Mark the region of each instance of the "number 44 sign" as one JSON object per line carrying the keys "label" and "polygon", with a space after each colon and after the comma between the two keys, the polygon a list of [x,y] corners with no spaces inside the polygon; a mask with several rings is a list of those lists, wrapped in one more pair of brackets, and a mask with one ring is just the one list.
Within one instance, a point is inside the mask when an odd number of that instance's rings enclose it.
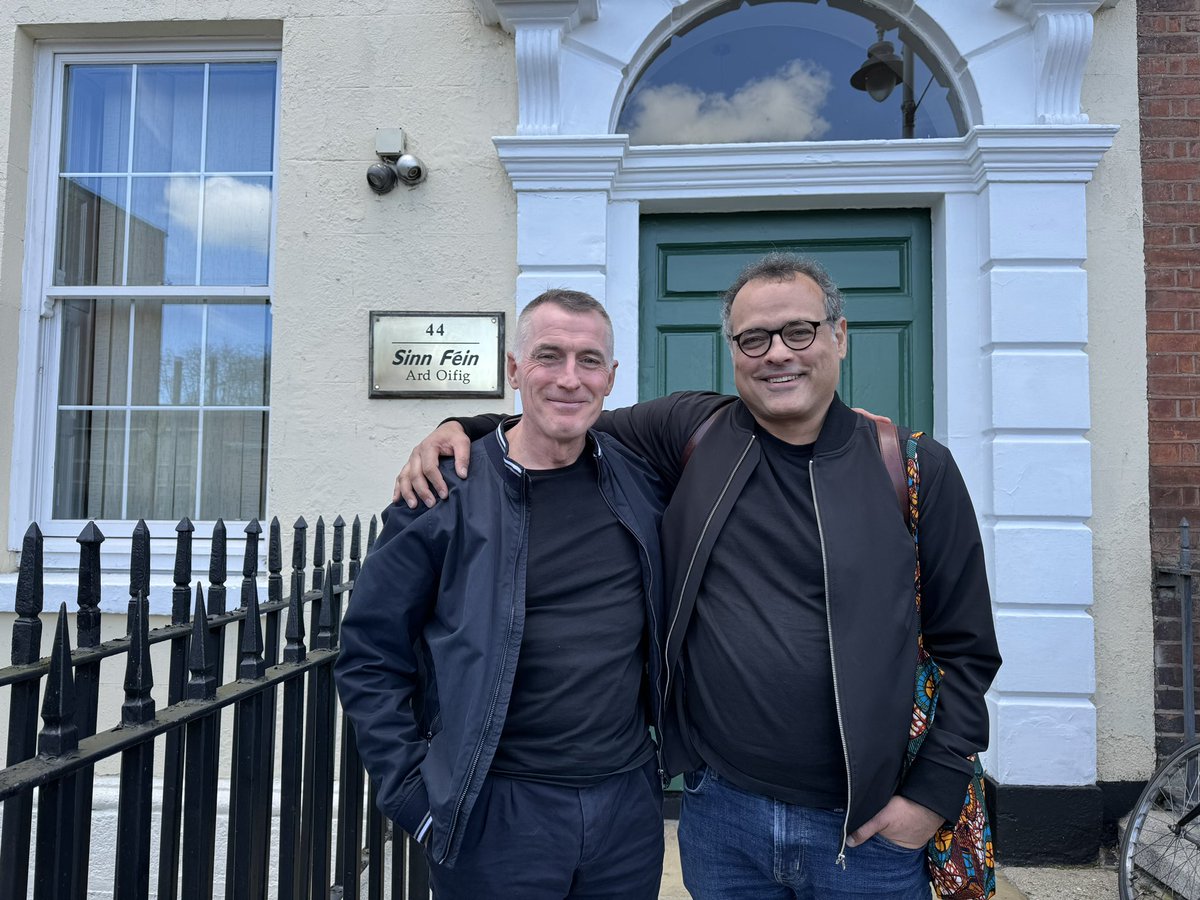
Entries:
{"label": "number 44 sign", "polygon": [[373,398],[405,397],[434,398],[465,397],[502,397],[504,393],[504,356],[505,334],[503,313],[374,312],[370,312],[370,351],[369,396]]}

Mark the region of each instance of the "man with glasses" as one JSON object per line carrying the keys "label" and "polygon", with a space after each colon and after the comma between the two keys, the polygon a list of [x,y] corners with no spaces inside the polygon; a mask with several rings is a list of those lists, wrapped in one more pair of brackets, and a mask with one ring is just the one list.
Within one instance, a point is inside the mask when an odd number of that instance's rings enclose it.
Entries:
{"label": "man with glasses", "polygon": [[[935,720],[912,766],[902,775],[911,717],[917,641],[913,544],[878,447],[873,421],[847,408],[836,395],[839,367],[848,347],[840,293],[819,263],[773,253],[745,269],[724,297],[721,322],[732,354],[738,398],[687,392],[603,414],[597,424],[653,464],[673,493],[661,526],[667,579],[667,704],[662,753],[668,771],[686,773],[679,837],[685,884],[696,898],[881,898],[929,900],[923,848],[944,820],[957,820],[973,769],[969,757],[987,746],[986,691],[999,665],[980,535],[966,487],[948,450],[930,438],[920,437],[919,551],[924,645],[945,672]],[[459,453],[466,440],[449,422],[415,450],[396,488],[410,504],[431,501],[438,451]]]}

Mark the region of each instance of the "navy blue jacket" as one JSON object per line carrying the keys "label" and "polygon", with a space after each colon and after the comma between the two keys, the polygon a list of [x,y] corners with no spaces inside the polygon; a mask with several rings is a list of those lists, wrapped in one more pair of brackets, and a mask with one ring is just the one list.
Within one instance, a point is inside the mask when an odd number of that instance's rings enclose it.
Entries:
{"label": "navy blue jacket", "polygon": [[[527,552],[529,480],[522,467],[508,457],[504,430],[512,420],[472,445],[470,479],[458,479],[448,461],[442,468],[449,488],[449,499],[428,510],[395,503],[384,512],[384,526],[358,577],[341,627],[341,652],[334,671],[344,711],[352,720],[362,760],[377,786],[379,809],[411,834],[426,842],[435,860],[453,866],[464,827],[489,768],[504,724],[523,633]],[[662,732],[663,587],[659,527],[665,500],[661,484],[650,468],[610,436],[589,432],[587,442],[597,462],[601,494],[639,544],[652,641],[648,661],[655,725]],[[599,548],[580,547],[580,566]]]}

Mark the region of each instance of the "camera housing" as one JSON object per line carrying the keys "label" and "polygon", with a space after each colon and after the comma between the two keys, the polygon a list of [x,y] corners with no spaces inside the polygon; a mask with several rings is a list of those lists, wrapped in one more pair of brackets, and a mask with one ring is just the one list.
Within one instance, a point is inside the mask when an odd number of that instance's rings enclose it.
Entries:
{"label": "camera housing", "polygon": [[381,128],[376,130],[376,152],[382,161],[369,166],[366,176],[369,187],[377,194],[386,194],[395,188],[399,182],[412,187],[426,179],[427,169],[420,159],[413,155],[405,152],[405,136],[402,128]]}

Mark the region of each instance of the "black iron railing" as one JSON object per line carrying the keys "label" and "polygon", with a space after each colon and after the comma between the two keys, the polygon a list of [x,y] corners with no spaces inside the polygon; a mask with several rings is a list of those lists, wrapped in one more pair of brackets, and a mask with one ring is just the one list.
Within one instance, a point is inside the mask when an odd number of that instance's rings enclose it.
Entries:
{"label": "black iron railing", "polygon": [[[342,611],[362,562],[362,527],[357,516],[352,525],[348,560],[344,553],[345,524],[340,516],[333,523],[332,554],[325,561],[325,523],[316,520],[310,590],[306,589],[306,522],[295,522],[290,589],[284,600],[279,522],[273,519],[269,529],[266,603],[260,603],[258,581],[259,522],[248,524],[239,606],[226,609],[226,527],[218,520],[213,532],[207,592],[198,582],[192,590],[192,525],[186,518],[177,525],[170,626],[149,630],[150,534],[143,521],[133,530],[127,634],[119,639],[100,641],[100,530],[91,522],[81,532],[75,650],[71,649],[66,604],[60,606],[51,657],[40,658],[43,603],[42,534],[35,523],[24,537],[17,588],[11,666],[0,670],[0,688],[10,691],[6,767],[0,771],[0,799],[4,806],[0,850],[0,900],[52,900],[82,900],[105,885],[89,885],[94,768],[103,759],[121,758],[113,898],[148,898],[153,878],[159,900],[212,898],[216,871],[224,871],[226,900],[306,900],[362,896],[400,900],[424,900],[430,892],[424,858],[414,842],[380,816],[360,762],[350,722],[343,720],[335,756],[338,713],[333,677]],[[120,725],[98,733],[101,660],[124,656],[125,681]],[[170,642],[167,706],[156,707],[150,646]],[[227,846],[218,848],[218,797],[223,771],[228,780]],[[236,623],[236,679],[223,684],[228,627]],[[163,771],[157,817],[154,812],[156,753]],[[232,751],[222,767],[222,729],[232,728]],[[304,612],[307,604],[312,647],[305,646]],[[366,541],[368,553],[375,540],[376,522],[372,517]]]}

